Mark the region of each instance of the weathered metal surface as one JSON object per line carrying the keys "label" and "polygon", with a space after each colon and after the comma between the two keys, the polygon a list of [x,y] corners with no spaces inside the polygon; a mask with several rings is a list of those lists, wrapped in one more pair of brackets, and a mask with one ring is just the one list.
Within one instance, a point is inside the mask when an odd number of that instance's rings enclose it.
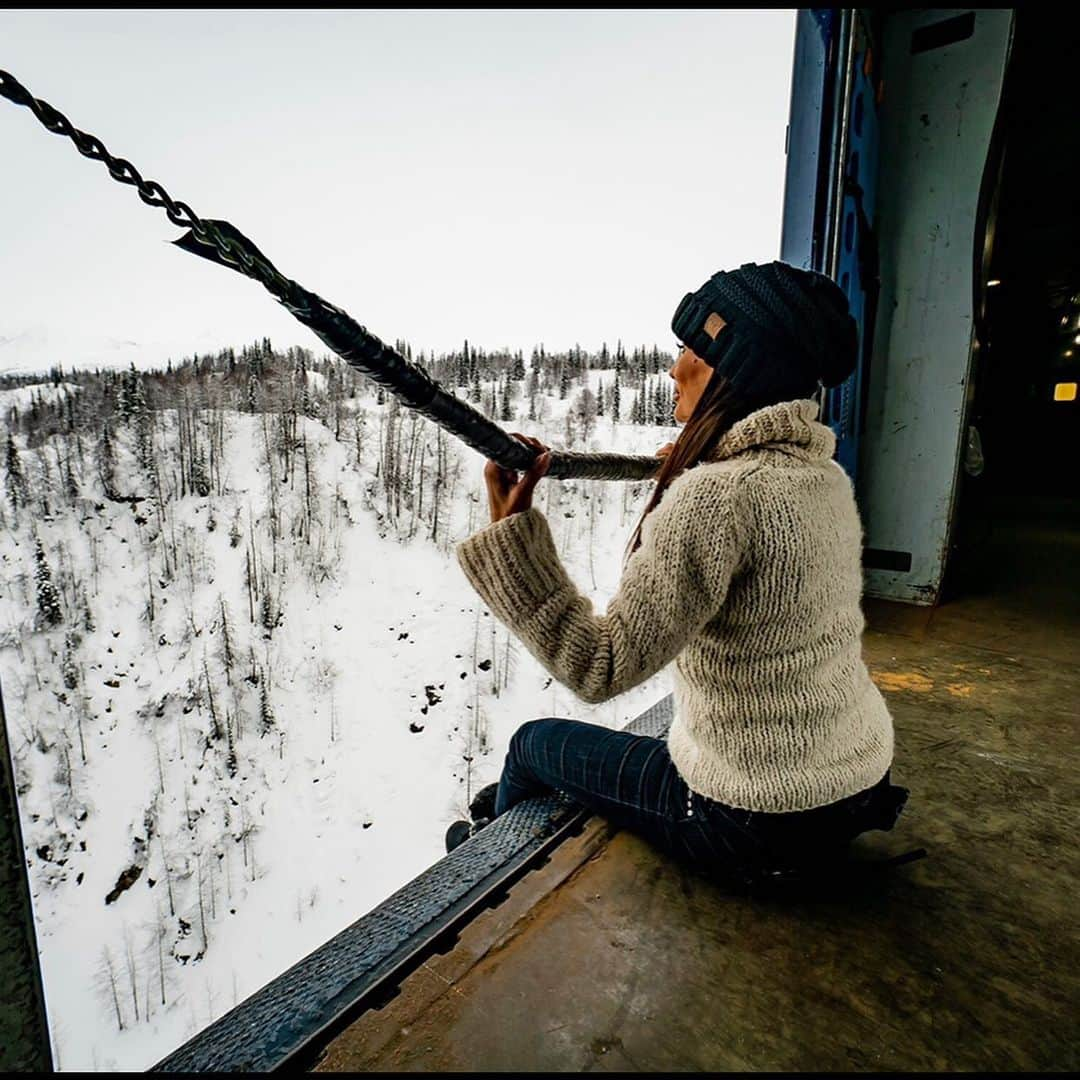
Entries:
{"label": "weathered metal surface", "polygon": [[829,69],[827,64],[829,43],[834,33],[835,18],[830,10],[821,13],[808,9],[799,9],[796,20],[790,113],[786,141],[786,164],[780,258],[789,264],[806,269],[820,268],[823,237],[818,236],[817,196],[822,165],[822,115],[826,107],[825,92]]}
{"label": "weathered metal surface", "polygon": [[5,1072],[52,1071],[51,1047],[45,1011],[31,901],[25,863],[25,857],[2,696],[0,689],[0,979],[4,988],[0,1000],[0,1067]]}
{"label": "weathered metal surface", "polygon": [[869,548],[911,554],[910,572],[871,567],[866,574],[869,595],[923,604],[936,602],[943,572],[961,452],[972,339],[973,273],[980,185],[1001,91],[1012,19],[1010,9],[977,9],[972,36],[936,48],[912,52],[913,33],[964,12],[921,8],[891,14],[885,25],[883,56],[885,89],[880,116],[881,134],[877,216],[882,272],[882,289],[868,393],[867,416],[858,488]]}
{"label": "weathered metal surface", "polygon": [[830,272],[849,299],[851,312],[859,327],[859,364],[850,378],[825,394],[824,420],[832,426],[837,438],[836,459],[853,480],[857,479],[865,393],[869,373],[870,341],[876,319],[878,279],[880,275],[872,226],[875,215],[879,135],[877,89],[881,58],[875,51],[866,19],[857,18],[852,21],[850,110],[842,149],[845,189],[835,224],[835,267]]}
{"label": "weathered metal surface", "polygon": [[[312,1038],[346,1022],[351,1011],[375,994],[388,995],[456,925],[465,921],[493,894],[501,891],[560,838],[589,816],[563,795],[528,800],[510,810],[353,924],[154,1066],[152,1072],[273,1071],[301,1054]],[[672,720],[672,699],[670,694],[626,726],[635,733],[662,736]]]}

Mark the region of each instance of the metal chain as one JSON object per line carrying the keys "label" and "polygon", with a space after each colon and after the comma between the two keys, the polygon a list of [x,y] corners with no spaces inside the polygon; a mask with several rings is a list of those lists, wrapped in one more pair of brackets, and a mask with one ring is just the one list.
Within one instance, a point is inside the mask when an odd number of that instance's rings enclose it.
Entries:
{"label": "metal chain", "polygon": [[[162,207],[173,224],[189,229],[198,243],[214,248],[224,264],[258,281],[301,322],[308,326],[335,352],[355,368],[390,389],[397,397],[483,454],[510,468],[527,468],[534,455],[470,405],[443,390],[426,373],[384,343],[339,308],[283,275],[259,253],[254,244],[228,223],[202,219],[185,203],[172,199],[159,182],[144,179],[130,161],[112,156],[99,138],[76,129],[56,108],[34,96],[9,73],[0,69],[0,95],[31,110],[48,131],[69,137],[82,155],[104,163],[113,179],[136,187],[140,197],[147,205]],[[634,457],[615,454],[578,454],[562,452],[554,455],[548,474],[553,478],[629,479],[636,480],[652,478],[663,463],[653,456]],[[195,251],[199,254],[214,260],[208,251]]]}
{"label": "metal chain", "polygon": [[280,300],[290,294],[292,284],[271,265],[223,236],[213,224],[204,221],[184,202],[173,199],[158,181],[144,179],[134,165],[125,159],[113,157],[98,137],[75,128],[65,116],[47,102],[36,98],[10,73],[0,70],[0,94],[16,104],[28,107],[48,131],[69,137],[82,155],[104,163],[113,179],[135,187],[143,202],[152,206],[163,207],[170,221],[177,226],[191,229],[200,242],[215,247],[226,262],[242,267],[245,273],[256,278]]}

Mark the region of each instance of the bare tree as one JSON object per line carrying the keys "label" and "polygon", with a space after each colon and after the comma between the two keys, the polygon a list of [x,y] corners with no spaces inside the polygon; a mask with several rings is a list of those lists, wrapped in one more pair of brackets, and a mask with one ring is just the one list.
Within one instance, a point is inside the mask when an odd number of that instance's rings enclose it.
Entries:
{"label": "bare tree", "polygon": [[224,602],[223,595],[219,592],[219,607],[221,619],[222,639],[222,660],[226,673],[227,681],[231,686],[232,680],[232,673],[235,657],[235,652],[232,640],[227,610]]}
{"label": "bare tree", "polygon": [[120,1002],[117,979],[111,956],[107,946],[103,946],[102,955],[102,967],[100,974],[107,993],[110,998],[114,1008],[119,1030],[123,1031],[125,1027]]}
{"label": "bare tree", "polygon": [[131,940],[131,935],[128,927],[124,924],[123,933],[124,953],[134,1015],[136,1022],[140,1019],[138,991],[138,967]]}

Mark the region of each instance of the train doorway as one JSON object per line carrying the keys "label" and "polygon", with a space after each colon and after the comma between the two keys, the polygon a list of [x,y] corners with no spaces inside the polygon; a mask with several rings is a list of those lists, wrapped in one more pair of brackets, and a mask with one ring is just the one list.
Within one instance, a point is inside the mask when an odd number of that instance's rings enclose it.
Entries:
{"label": "train doorway", "polygon": [[[992,147],[985,196],[986,262],[976,259],[976,347],[967,430],[958,483],[958,500],[941,604],[934,616],[936,630],[955,620],[980,621],[987,645],[1015,651],[1021,637],[1030,649],[1049,657],[1075,656],[1080,614],[1080,373],[1080,207],[1075,196],[1075,163],[1080,157],[1072,80],[1080,58],[1080,23],[1034,9],[1017,10],[1012,49],[1002,99],[997,148]],[[980,297],[979,274],[986,284]]]}

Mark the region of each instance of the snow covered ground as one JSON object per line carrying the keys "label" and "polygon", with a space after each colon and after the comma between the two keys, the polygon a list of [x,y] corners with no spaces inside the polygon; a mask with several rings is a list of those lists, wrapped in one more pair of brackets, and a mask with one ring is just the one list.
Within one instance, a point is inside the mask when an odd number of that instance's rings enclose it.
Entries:
{"label": "snow covered ground", "polygon": [[[299,418],[314,492],[308,489],[302,465],[270,476],[263,414],[224,412],[224,446],[211,492],[119,503],[104,496],[91,445],[48,439],[42,456],[17,439],[29,486],[58,488],[62,457],[81,458],[73,494],[52,496],[47,516],[26,506],[0,523],[0,670],[20,800],[56,1065],[63,1070],[140,1070],[148,1067],[444,856],[443,833],[479,787],[497,778],[511,733],[526,719],[558,714],[620,727],[671,689],[666,670],[613,702],[588,706],[554,681],[484,608],[457,565],[452,546],[488,521],[482,457],[450,438],[446,450],[461,469],[437,544],[426,527],[400,541],[375,477],[381,407],[369,395],[353,406],[367,417],[360,449],[316,419]],[[572,579],[602,612],[619,581],[623,550],[650,485],[541,481],[537,494]],[[598,417],[590,446],[646,454],[674,438],[678,428],[618,423]],[[34,535],[40,540],[62,603],[63,622],[51,627],[38,614]],[[132,432],[117,435],[116,488],[149,496]],[[502,424],[563,447],[567,401],[551,396],[542,422],[519,419]],[[178,420],[164,413],[155,438],[161,472],[173,477]],[[27,408],[29,388],[0,392],[0,428],[11,404]],[[609,386],[613,373],[589,371],[588,381]],[[423,441],[434,447],[434,428],[424,421]]]}
{"label": "snow covered ground", "polygon": [[22,411],[29,410],[34,401],[53,403],[70,393],[76,393],[81,389],[77,383],[61,382],[55,385],[51,383],[37,383],[0,390],[0,410],[6,413],[12,408]]}

